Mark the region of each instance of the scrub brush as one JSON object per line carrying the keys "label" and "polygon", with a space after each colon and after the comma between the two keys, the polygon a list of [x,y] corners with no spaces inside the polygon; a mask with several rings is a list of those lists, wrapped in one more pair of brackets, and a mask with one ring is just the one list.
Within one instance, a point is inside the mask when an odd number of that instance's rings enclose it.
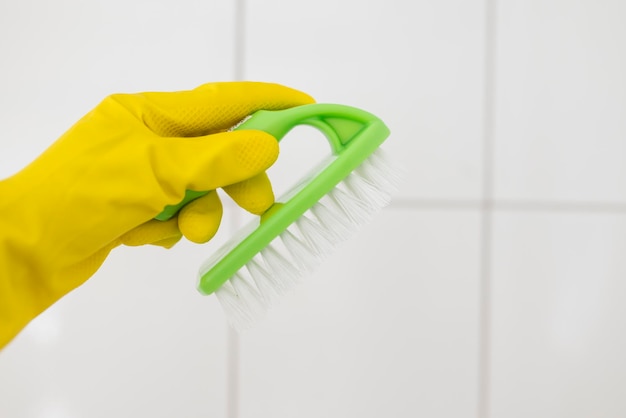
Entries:
{"label": "scrub brush", "polygon": [[[252,129],[265,131],[280,141],[296,125],[310,125],[324,133],[331,147],[331,155],[275,203],[267,212],[243,229],[216,252],[200,267],[198,289],[205,295],[215,293],[232,327],[238,330],[248,328],[265,313],[275,300],[293,287],[305,273],[311,272],[330,253],[335,245],[345,240],[377,212],[388,203],[399,179],[398,171],[379,148],[389,134],[389,130],[380,119],[368,112],[349,106],[333,104],[312,104],[276,111],[258,111],[233,128],[237,130]],[[168,219],[185,204],[203,193],[189,191],[181,204],[167,207],[156,219]]]}

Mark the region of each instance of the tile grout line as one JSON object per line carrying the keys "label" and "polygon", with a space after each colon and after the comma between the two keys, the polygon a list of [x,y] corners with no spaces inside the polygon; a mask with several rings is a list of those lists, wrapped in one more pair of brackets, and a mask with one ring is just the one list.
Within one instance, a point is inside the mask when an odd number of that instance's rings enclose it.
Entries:
{"label": "tile grout line", "polygon": [[[604,202],[584,201],[569,201],[518,199],[493,199],[489,199],[492,213],[497,212],[530,212],[591,214],[595,213],[606,214],[626,214],[626,203],[605,201]],[[464,199],[428,198],[406,199],[393,199],[389,209],[437,210],[481,210],[484,206],[484,199]]]}
{"label": "tile grout line", "polygon": [[234,37],[235,41],[234,44],[234,79],[241,82],[244,78],[245,58],[246,49],[245,40],[246,30],[245,32],[246,20],[246,0],[235,0],[235,18]]}
{"label": "tile grout line", "polygon": [[[239,418],[240,396],[240,371],[241,357],[240,355],[241,343],[239,335],[229,326],[227,330],[227,351],[226,414],[226,418]],[[244,79],[245,57],[245,52],[246,0],[236,0],[234,7],[234,38],[233,77],[235,81],[240,81]],[[241,221],[240,216],[236,215],[231,220],[231,228],[237,230],[241,225]]]}
{"label": "tile grout line", "polygon": [[483,131],[483,198],[481,204],[481,208],[479,268],[480,277],[479,292],[479,325],[478,393],[477,418],[489,418],[490,396],[491,352],[492,312],[491,307],[492,285],[491,268],[492,248],[493,202],[494,174],[495,118],[496,28],[496,0],[486,0],[484,13],[485,23],[484,42]]}
{"label": "tile grout line", "polygon": [[626,213],[626,203],[616,202],[570,201],[544,201],[522,200],[509,200],[503,199],[494,201],[494,208],[499,211],[520,211],[535,212],[553,212],[588,213]]}
{"label": "tile grout line", "polygon": [[226,417],[229,418],[238,418],[239,414],[239,375],[240,353],[240,343],[238,334],[228,325],[227,334],[227,387],[226,385],[227,394]]}

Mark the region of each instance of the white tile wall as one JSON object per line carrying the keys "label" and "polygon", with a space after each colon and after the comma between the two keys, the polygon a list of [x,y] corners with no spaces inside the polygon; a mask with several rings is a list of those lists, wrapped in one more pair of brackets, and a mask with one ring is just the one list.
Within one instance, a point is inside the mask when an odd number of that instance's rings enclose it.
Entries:
{"label": "white tile wall", "polygon": [[[183,244],[169,252],[149,248],[118,250],[93,280],[52,308],[0,353],[0,417],[165,416],[245,418],[308,416],[551,417],[625,417],[622,295],[626,168],[624,131],[626,49],[625,6],[620,0],[480,1],[322,0],[313,4],[280,0],[225,2],[182,0],[174,5],[164,1],[0,2],[0,176],[19,170],[105,95],[119,91],[180,89],[235,76],[282,83],[306,90],[321,100],[357,105],[382,117],[393,131],[386,148],[407,167],[408,175],[396,204],[337,252],[329,264],[281,304],[258,328],[242,337],[230,354],[223,318],[214,298],[200,298],[192,287],[196,266],[228,233],[237,217],[226,221],[223,235],[205,247]],[[318,154],[325,146],[319,135],[299,129],[273,173],[280,189],[297,170],[286,159]],[[494,199],[489,213],[480,204],[483,197]]]}
{"label": "white tile wall", "polygon": [[434,2],[429,1],[379,0],[365,2],[356,0],[321,0],[312,5],[281,0],[249,1],[246,16],[246,48],[244,74],[245,78],[278,81],[309,91],[321,102],[335,102],[357,106],[375,113],[388,123],[393,133],[387,148],[409,169],[408,184],[397,196],[404,198],[477,199],[480,194],[482,124],[483,36],[483,3],[479,1],[450,0]]}
{"label": "white tile wall", "polygon": [[[264,326],[241,340],[240,417],[337,416],[471,416],[477,411],[479,302],[478,213],[427,214],[413,210],[390,209],[365,239],[352,241],[348,250],[310,281],[316,283],[306,287]],[[396,197],[407,202],[424,199],[477,200],[481,192],[481,168],[484,10],[481,2],[392,2],[322,1],[303,12],[300,3],[274,0],[247,4],[244,78],[280,81],[312,92],[319,101],[353,104],[379,115],[393,131],[384,148],[407,167],[407,179]],[[286,145],[288,158],[317,152],[321,146]],[[382,290],[375,286],[382,277],[393,284]],[[279,169],[270,173],[277,184],[282,184]],[[304,131],[301,143],[315,140],[313,135]],[[455,254],[453,263],[446,262],[450,253]],[[455,402],[447,402],[452,392]]]}
{"label": "white tile wall", "polygon": [[101,270],[85,284],[42,315],[2,352],[0,359],[0,417],[127,417],[143,415],[169,417],[181,414],[197,418],[210,411],[213,416],[225,416],[227,360],[226,331],[219,306],[215,300],[202,297],[196,292],[194,279],[198,264],[209,254],[208,248],[183,245],[169,252],[156,248],[118,248],[109,258]]}
{"label": "white tile wall", "polygon": [[340,417],[421,416],[438,417],[469,416],[476,410],[478,342],[478,218],[477,213],[467,213],[389,209],[334,254],[331,260],[290,297],[285,298],[262,325],[242,336],[240,384],[241,388],[241,417]]}
{"label": "white tile wall", "polygon": [[626,202],[626,124],[623,116],[626,112],[626,82],[623,75],[626,71],[626,3],[622,1],[603,0],[599,1],[533,0],[524,2],[502,1],[497,4],[496,123],[496,194],[497,198],[574,201]]}
{"label": "white tile wall", "polygon": [[129,2],[121,0],[98,0],[87,2],[75,0],[61,0],[52,3],[38,0],[0,3],[0,56],[2,61],[0,83],[0,123],[2,127],[3,151],[0,155],[0,174],[4,175],[17,171],[28,163],[77,120],[110,93],[192,88],[205,82],[232,78],[234,6],[228,2],[211,2],[203,0],[183,0],[176,4],[163,0],[136,0]]}
{"label": "white tile wall", "polygon": [[623,354],[626,348],[624,301],[626,297],[626,262],[623,255],[626,250],[626,214],[534,213],[505,212],[496,217],[494,230],[493,297],[493,361],[491,417],[623,417],[626,410],[626,361]]}
{"label": "white tile wall", "polygon": [[529,1],[525,2],[497,2],[496,8],[494,177],[496,210],[492,241],[490,340],[484,342],[490,353],[485,412],[485,417],[585,417],[589,416],[620,417],[626,414],[623,398],[626,369],[622,360],[624,319],[620,311],[625,292],[621,281],[625,272],[619,256],[623,251],[624,204],[626,132],[622,121],[626,103],[626,87],[621,76],[626,68],[626,34],[622,25],[626,12],[623,2],[607,1],[550,2]]}

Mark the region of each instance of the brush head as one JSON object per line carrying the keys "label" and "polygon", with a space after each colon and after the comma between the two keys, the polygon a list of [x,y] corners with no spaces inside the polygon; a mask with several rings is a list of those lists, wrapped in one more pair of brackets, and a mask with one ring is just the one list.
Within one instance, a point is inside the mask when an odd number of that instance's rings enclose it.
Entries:
{"label": "brush head", "polygon": [[[362,226],[370,221],[375,214],[388,205],[401,177],[396,165],[392,164],[381,149],[377,149],[351,173],[293,222],[215,291],[231,326],[238,330],[249,328],[258,320],[263,317],[269,308],[283,295],[292,289],[299,281],[318,267],[337,245],[346,240]],[[232,249],[232,245],[223,250],[222,254],[227,253]]]}
{"label": "brush head", "polygon": [[312,104],[276,111],[259,111],[235,129],[264,130],[279,141],[296,125],[310,125],[324,133],[330,146],[331,155],[294,186],[262,219],[244,229],[211,257],[201,268],[198,289],[205,294],[216,293],[233,327],[240,329],[248,327],[263,314],[274,301],[292,287],[304,274],[313,270],[333,249],[334,245],[346,239],[375,213],[389,202],[390,194],[395,185],[395,171],[379,149],[389,134],[389,130],[379,118],[363,110],[348,106],[332,104]]}

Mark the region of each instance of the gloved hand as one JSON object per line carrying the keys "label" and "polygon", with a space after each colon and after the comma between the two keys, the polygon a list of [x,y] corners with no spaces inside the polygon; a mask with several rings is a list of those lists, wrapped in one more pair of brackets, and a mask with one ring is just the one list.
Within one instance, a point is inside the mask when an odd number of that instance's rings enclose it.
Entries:
{"label": "gloved hand", "polygon": [[222,187],[238,204],[254,213],[262,213],[274,202],[271,187],[264,172],[277,158],[278,142],[268,134],[258,131],[227,131],[246,116],[260,109],[280,109],[313,102],[308,95],[279,85],[260,83],[239,82],[206,84],[190,91],[166,93],[120,94],[109,96],[77,123],[30,165],[15,175],[0,182],[0,347],[4,346],[32,319],[64,295],[84,282],[98,269],[112,249],[120,244],[139,245],[151,243],[170,248],[183,234],[194,242],[205,242],[214,235],[221,219],[222,208],[215,190],[190,203],[181,210],[176,218],[163,222],[153,219],[165,206],[181,202],[186,190],[207,191]]}

